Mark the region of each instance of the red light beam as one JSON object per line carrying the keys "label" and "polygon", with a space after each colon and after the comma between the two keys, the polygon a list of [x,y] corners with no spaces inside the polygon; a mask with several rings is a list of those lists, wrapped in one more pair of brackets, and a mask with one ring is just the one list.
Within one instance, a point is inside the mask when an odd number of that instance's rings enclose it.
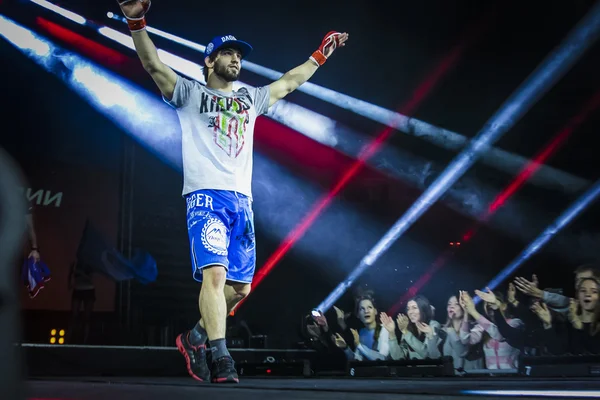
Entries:
{"label": "red light beam", "polygon": [[[394,131],[393,127],[388,126],[372,141],[361,150],[357,159],[330,191],[315,203],[307,215],[285,238],[280,245],[256,274],[253,281],[253,291],[258,286],[291,248],[306,232],[323,211],[329,206],[335,197],[363,168],[368,160],[375,154]],[[416,110],[433,90],[439,82],[457,63],[467,48],[477,39],[481,37],[482,30],[490,27],[489,18],[483,18],[464,34],[460,41],[442,60],[436,67],[413,92],[409,101],[398,110],[399,114],[408,115],[412,114]],[[237,309],[247,298],[247,297],[238,304]],[[395,122],[389,125],[394,126]]]}

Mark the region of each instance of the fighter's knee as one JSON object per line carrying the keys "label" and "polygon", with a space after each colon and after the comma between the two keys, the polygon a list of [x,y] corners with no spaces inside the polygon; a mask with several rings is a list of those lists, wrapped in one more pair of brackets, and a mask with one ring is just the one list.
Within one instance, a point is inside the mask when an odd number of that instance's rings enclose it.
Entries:
{"label": "fighter's knee", "polygon": [[227,284],[234,290],[233,296],[237,302],[241,301],[242,300],[250,294],[251,289],[251,285],[249,284],[236,283],[228,282]]}
{"label": "fighter's knee", "polygon": [[225,267],[218,265],[206,267],[202,270],[203,276],[203,282],[216,288],[223,287],[225,283],[226,279],[226,271]]}
{"label": "fighter's knee", "polygon": [[250,294],[251,290],[251,285],[249,284],[243,284],[245,285],[240,285],[240,287],[236,288],[236,293],[237,295],[240,299],[241,300],[248,296]]}

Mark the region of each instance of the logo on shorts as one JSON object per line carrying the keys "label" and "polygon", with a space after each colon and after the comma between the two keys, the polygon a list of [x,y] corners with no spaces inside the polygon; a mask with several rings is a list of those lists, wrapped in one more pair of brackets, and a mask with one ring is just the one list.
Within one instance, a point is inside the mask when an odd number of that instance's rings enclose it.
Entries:
{"label": "logo on shorts", "polygon": [[216,218],[209,218],[205,223],[201,235],[201,239],[204,246],[207,250],[218,255],[227,255],[227,229],[220,219]]}

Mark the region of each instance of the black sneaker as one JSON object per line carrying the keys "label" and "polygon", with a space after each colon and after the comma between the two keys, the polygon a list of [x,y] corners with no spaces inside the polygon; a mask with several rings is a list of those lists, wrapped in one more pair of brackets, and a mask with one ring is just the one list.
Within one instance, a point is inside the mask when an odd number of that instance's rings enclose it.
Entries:
{"label": "black sneaker", "polygon": [[188,340],[189,332],[188,333],[180,334],[176,339],[176,344],[179,351],[185,358],[187,370],[190,376],[195,379],[202,382],[210,382],[210,373],[207,362],[206,353],[206,345],[194,346],[191,345]]}
{"label": "black sneaker", "polygon": [[234,365],[234,360],[229,356],[225,356],[213,361],[212,364],[211,374],[212,376],[211,381],[214,383],[239,383],[238,375]]}

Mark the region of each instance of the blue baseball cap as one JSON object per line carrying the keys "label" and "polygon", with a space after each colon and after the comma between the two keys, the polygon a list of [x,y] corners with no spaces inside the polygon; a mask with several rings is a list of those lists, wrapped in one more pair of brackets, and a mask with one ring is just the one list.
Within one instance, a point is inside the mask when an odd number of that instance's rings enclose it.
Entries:
{"label": "blue baseball cap", "polygon": [[226,35],[222,36],[217,36],[212,39],[210,43],[206,46],[205,53],[205,57],[207,57],[212,53],[222,47],[225,46],[229,47],[230,46],[239,48],[242,54],[242,58],[246,58],[253,49],[251,45],[246,42],[238,40],[232,35]]}

